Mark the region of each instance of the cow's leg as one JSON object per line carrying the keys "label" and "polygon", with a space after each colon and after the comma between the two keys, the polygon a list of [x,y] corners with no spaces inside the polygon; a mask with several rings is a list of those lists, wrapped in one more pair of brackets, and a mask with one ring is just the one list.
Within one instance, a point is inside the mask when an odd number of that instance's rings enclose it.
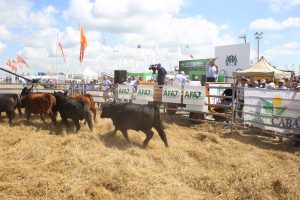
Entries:
{"label": "cow's leg", "polygon": [[124,137],[128,143],[131,143],[128,137],[128,135],[127,130],[122,130],[122,133]]}
{"label": "cow's leg", "polygon": [[27,122],[29,122],[31,115],[31,113],[29,109],[25,109],[25,111]]}
{"label": "cow's leg", "polygon": [[56,115],[51,111],[50,110],[49,115],[51,119],[53,124],[56,125],[57,121],[56,120]]}
{"label": "cow's leg", "polygon": [[61,116],[62,120],[63,124],[65,124],[68,128],[69,126],[67,119],[64,115]]}
{"label": "cow's leg", "polygon": [[17,106],[17,111],[18,109],[19,116],[22,116],[22,111],[20,106]]}
{"label": "cow's leg", "polygon": [[167,140],[166,135],[162,127],[155,127],[155,128],[159,134],[160,137],[163,141],[165,145],[165,147],[169,147]]}
{"label": "cow's leg", "polygon": [[93,112],[94,118],[94,122],[97,122],[96,115],[97,117],[96,109],[91,110],[92,114]]}
{"label": "cow's leg", "polygon": [[9,120],[9,125],[12,126],[12,120],[14,117],[14,111],[7,110],[6,113],[7,116]]}
{"label": "cow's leg", "polygon": [[41,121],[42,119],[43,123],[45,120],[45,115],[42,111],[40,114]]}
{"label": "cow's leg", "polygon": [[154,134],[152,130],[150,128],[149,130],[145,130],[142,132],[145,132],[146,136],[146,138],[143,143],[143,147],[146,148],[150,139],[152,138]]}
{"label": "cow's leg", "polygon": [[76,129],[76,131],[79,131],[81,126],[80,127],[79,119],[74,118],[72,119],[75,125]]}

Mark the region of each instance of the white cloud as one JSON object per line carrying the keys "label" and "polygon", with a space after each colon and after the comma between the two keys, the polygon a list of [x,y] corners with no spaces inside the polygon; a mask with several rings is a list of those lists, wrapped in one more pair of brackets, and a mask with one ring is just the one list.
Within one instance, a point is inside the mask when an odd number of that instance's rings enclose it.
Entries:
{"label": "white cloud", "polygon": [[300,47],[299,43],[295,42],[289,42],[291,43],[287,43],[280,45],[274,47],[265,51],[264,50],[264,55],[265,55],[272,58],[272,57],[281,56],[286,56],[299,57],[300,55]]}
{"label": "white cloud", "polygon": [[300,5],[300,0],[267,0],[267,3],[268,1],[270,7],[273,12],[280,12],[288,10],[293,7],[299,5]]}
{"label": "white cloud", "polygon": [[11,32],[4,26],[0,25],[0,39],[6,40],[11,38]]}
{"label": "white cloud", "polygon": [[300,18],[296,17],[291,17],[281,22],[279,22],[272,18],[263,19],[259,19],[252,22],[249,24],[250,29],[269,30],[280,30],[288,28],[299,28],[300,26]]}
{"label": "white cloud", "polygon": [[0,53],[4,52],[3,51],[6,47],[6,45],[0,41]]}
{"label": "white cloud", "polygon": [[55,19],[53,15],[59,12],[58,11],[58,10],[52,6],[49,6],[38,12],[30,12],[28,17],[30,18],[28,19],[32,25],[40,26],[41,27],[45,27],[53,25],[55,23]]}
{"label": "white cloud", "polygon": [[[149,68],[145,67],[154,62],[160,62],[168,69],[176,64],[177,58],[177,40],[179,40],[181,50],[183,55],[182,59],[188,58],[190,53],[196,58],[205,58],[214,56],[214,46],[231,44],[235,43],[236,38],[228,34],[222,34],[220,33],[229,28],[229,24],[216,24],[209,21],[200,15],[193,17],[175,17],[182,7],[185,6],[187,1],[183,0],[168,0],[164,1],[156,0],[151,1],[145,0],[136,1],[134,0],[112,0],[108,1],[100,0],[70,0],[69,7],[63,14],[69,26],[62,30],[55,27],[60,13],[57,8],[50,6],[43,8],[39,11],[33,11],[30,1],[25,1],[16,6],[22,10],[22,20],[11,21],[15,26],[19,24],[25,34],[20,34],[14,38],[23,48],[16,51],[22,51],[22,57],[31,64],[34,71],[49,71],[50,69],[57,68],[62,71],[70,70],[73,72],[80,72],[81,69],[88,66],[95,71],[106,71],[111,72],[115,69],[134,69],[138,71],[144,71]],[[79,50],[80,44],[78,23],[82,24],[87,38],[88,46],[86,50],[83,64],[79,64]],[[57,40],[57,36],[61,38],[65,54],[68,62],[68,66],[64,65],[60,50],[56,48]],[[158,59],[155,58],[155,47],[158,43],[159,55]],[[102,45],[103,38],[107,38],[109,45]],[[137,49],[137,44],[142,44],[142,49]],[[190,48],[185,48],[186,44],[189,44]],[[8,6],[12,7],[10,3],[5,2]],[[10,26],[3,24],[4,28]],[[16,4],[15,0],[11,0]]]}

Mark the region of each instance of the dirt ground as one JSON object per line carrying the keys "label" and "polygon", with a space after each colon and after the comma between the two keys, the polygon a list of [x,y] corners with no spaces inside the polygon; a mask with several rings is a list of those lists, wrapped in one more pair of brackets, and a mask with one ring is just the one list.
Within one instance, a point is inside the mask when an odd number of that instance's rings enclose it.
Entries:
{"label": "dirt ground", "polygon": [[110,119],[98,119],[93,132],[89,132],[88,127],[82,124],[82,128],[78,133],[74,133],[71,128],[67,129],[60,123],[55,128],[48,118],[44,124],[36,115],[28,125],[24,117],[16,117],[13,127],[9,127],[5,115],[1,115],[0,124],[0,199],[148,199],[300,199],[300,150],[293,147],[290,139],[279,142],[276,138],[265,136],[255,132],[244,132],[240,130],[236,130],[232,133],[227,129],[215,125],[205,124],[195,125],[177,117],[169,117],[164,121],[165,129],[170,147],[166,148],[156,132],[147,149],[143,149],[141,145],[146,135],[141,132],[129,131],[129,137],[132,143],[128,144],[119,131],[115,138],[109,134],[114,128]]}

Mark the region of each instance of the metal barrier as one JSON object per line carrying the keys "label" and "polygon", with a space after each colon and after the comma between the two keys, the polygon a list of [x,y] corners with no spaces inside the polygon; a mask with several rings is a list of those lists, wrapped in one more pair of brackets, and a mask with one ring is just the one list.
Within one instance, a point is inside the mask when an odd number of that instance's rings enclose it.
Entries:
{"label": "metal barrier", "polygon": [[[177,113],[177,116],[188,120],[192,122],[196,122],[221,123],[222,125],[230,127],[231,131],[236,128],[243,128],[246,130],[250,130],[255,127],[250,124],[254,122],[244,119],[244,115],[248,116],[253,113],[244,110],[243,107],[254,107],[261,110],[261,106],[257,105],[246,104],[245,99],[244,88],[235,86],[233,83],[206,83],[205,87],[206,101],[204,105],[208,109],[205,111],[194,109],[188,105],[183,103],[183,94],[184,88],[181,87],[180,99],[181,97],[180,103],[163,102],[163,85],[151,85],[153,88],[153,94],[151,102],[159,105],[163,110],[164,115],[168,117]],[[80,84],[58,84],[49,88],[44,86],[36,85],[34,87],[34,91],[43,92],[67,91],[72,94],[87,93],[91,94],[94,98],[95,102],[99,104],[104,102],[103,92],[99,86],[100,85]],[[20,95],[22,88],[26,85],[22,84],[0,84],[0,93],[16,93]],[[118,85],[114,85],[109,92],[109,101],[118,100]],[[279,131],[261,130],[282,137],[292,138],[293,134],[288,133],[289,129],[285,132],[277,132]],[[130,86],[133,90],[132,95],[129,100],[135,103],[142,103],[137,101],[137,86]],[[293,100],[295,105],[300,101],[300,93],[295,93],[296,98]],[[297,107],[287,108],[283,111],[296,110],[300,113],[300,109],[298,105]],[[231,95],[225,95],[224,90],[231,90]],[[265,117],[267,118],[282,117],[275,115]],[[294,128],[296,130],[296,134],[300,134],[300,129]],[[295,122],[294,126],[298,126],[298,117]],[[271,91],[266,89],[262,89],[265,93]],[[276,90],[276,92],[285,92],[280,90]],[[269,126],[271,125],[265,124],[263,126]],[[261,98],[255,96],[252,98]],[[257,89],[253,91],[260,91]],[[288,123],[292,123],[289,120]],[[281,125],[277,127],[280,128]]]}

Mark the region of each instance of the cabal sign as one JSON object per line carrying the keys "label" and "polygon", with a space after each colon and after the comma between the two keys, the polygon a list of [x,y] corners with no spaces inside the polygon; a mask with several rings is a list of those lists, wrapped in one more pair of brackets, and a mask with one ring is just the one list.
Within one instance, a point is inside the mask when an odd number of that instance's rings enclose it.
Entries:
{"label": "cabal sign", "polygon": [[292,91],[282,91],[279,93],[275,91],[269,90],[264,91],[257,89],[245,89],[245,93],[244,120],[248,122],[252,125],[266,130],[270,130],[283,133],[300,133],[300,118],[299,114],[300,112],[299,108],[298,103],[300,99],[300,94],[296,92]]}
{"label": "cabal sign", "polygon": [[137,100],[144,101],[153,101],[153,99],[154,87],[150,85],[151,86],[143,85],[138,85],[137,89],[136,98]]}
{"label": "cabal sign", "polygon": [[120,85],[118,87],[118,99],[131,99],[132,97],[132,86]]}
{"label": "cabal sign", "polygon": [[196,87],[190,86],[185,86],[184,89],[183,98],[183,102],[184,104],[201,105],[205,105],[205,87],[203,86]]}
{"label": "cabal sign", "polygon": [[162,100],[163,102],[176,103],[181,103],[181,86],[164,86],[162,92]]}

